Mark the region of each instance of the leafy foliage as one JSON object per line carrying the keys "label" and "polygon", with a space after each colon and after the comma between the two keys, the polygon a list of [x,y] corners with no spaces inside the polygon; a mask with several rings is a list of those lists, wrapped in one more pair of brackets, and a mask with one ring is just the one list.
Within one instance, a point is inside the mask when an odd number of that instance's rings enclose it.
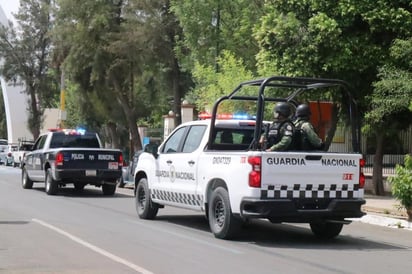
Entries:
{"label": "leafy foliage", "polygon": [[395,176],[389,178],[389,182],[391,183],[392,195],[400,201],[401,205],[408,209],[412,208],[412,155],[406,155],[405,157],[404,166],[398,164],[395,169]]}
{"label": "leafy foliage", "polygon": [[244,60],[244,64],[248,70],[255,71],[255,56],[258,51],[257,44],[252,37],[253,29],[261,16],[263,11],[263,1],[237,0],[233,1],[215,0],[197,1],[195,5],[192,0],[171,0],[171,9],[176,15],[184,31],[184,35],[176,48],[177,55],[187,69],[191,70],[196,62],[202,65],[217,67],[217,59],[225,49],[231,52],[238,58]]}
{"label": "leafy foliage", "polygon": [[10,22],[8,27],[1,27],[0,34],[0,56],[4,58],[4,62],[1,68],[1,72],[5,79],[11,83],[19,84],[24,83],[26,88],[24,91],[28,96],[29,114],[28,127],[36,139],[39,134],[43,119],[44,108],[54,106],[59,94],[53,69],[50,65],[51,39],[50,41],[49,31],[52,25],[51,14],[51,0],[20,0],[20,8],[18,12],[15,16],[17,21],[17,28]]}
{"label": "leafy foliage", "polygon": [[[224,51],[222,55],[218,60],[218,63],[220,67],[220,71],[216,73],[213,66],[203,66],[197,63],[193,71],[193,75],[196,86],[187,96],[188,101],[194,102],[199,110],[202,111],[211,112],[214,102],[220,97],[229,93],[241,82],[246,81],[244,80],[253,78],[253,74],[244,67],[242,60],[236,59],[233,54],[228,51]],[[234,111],[234,105],[228,109],[223,109],[220,111]]]}
{"label": "leafy foliage", "polygon": [[393,44],[390,51],[390,56],[385,64],[379,70],[379,75],[380,80],[374,83],[374,92],[366,98],[371,102],[371,110],[365,114],[365,120],[369,126],[365,127],[366,132],[370,132],[377,128],[379,129],[388,128],[398,129],[406,127],[412,123],[410,116],[412,114],[409,108],[412,102],[412,39],[404,40],[396,39]]}

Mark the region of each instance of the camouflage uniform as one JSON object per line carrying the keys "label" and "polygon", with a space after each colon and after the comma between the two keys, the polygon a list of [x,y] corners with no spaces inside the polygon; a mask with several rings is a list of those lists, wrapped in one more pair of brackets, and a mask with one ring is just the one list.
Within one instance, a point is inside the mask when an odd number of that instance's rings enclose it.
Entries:
{"label": "camouflage uniform", "polygon": [[319,149],[323,146],[323,142],[321,138],[319,138],[312,125],[308,120],[309,119],[302,117],[300,117],[294,122],[296,129],[301,129],[305,134],[306,141],[302,141],[301,148],[304,150],[311,149]]}
{"label": "camouflage uniform", "polygon": [[267,139],[269,150],[272,151],[284,151],[288,150],[290,145],[291,145],[294,131],[294,126],[292,122],[288,120],[284,121],[276,121],[270,126],[268,134],[268,141]]}

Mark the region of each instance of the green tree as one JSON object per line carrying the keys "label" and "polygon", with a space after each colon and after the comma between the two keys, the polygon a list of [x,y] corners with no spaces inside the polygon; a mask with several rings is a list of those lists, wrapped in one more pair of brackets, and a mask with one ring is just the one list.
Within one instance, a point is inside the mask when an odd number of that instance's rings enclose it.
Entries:
{"label": "green tree", "polygon": [[229,50],[238,58],[242,59],[245,65],[248,70],[255,71],[255,56],[258,51],[258,46],[252,36],[254,27],[262,14],[264,1],[260,0],[259,1],[237,0],[233,1],[215,0],[198,1],[194,4],[192,0],[171,0],[171,8],[178,18],[181,25],[184,30],[184,36],[181,41],[177,46],[177,53],[179,58],[187,68],[191,70],[196,62],[202,65],[209,66],[214,66],[217,70],[217,59],[224,50]]}
{"label": "green tree", "polygon": [[[203,66],[198,63],[194,66],[193,75],[196,86],[187,96],[188,101],[195,103],[199,111],[205,111],[211,113],[214,102],[220,97],[229,93],[246,79],[253,79],[253,73],[245,68],[243,61],[235,58],[233,54],[228,51],[223,51],[220,58],[217,61],[220,68],[219,72],[214,71],[214,66]],[[232,112],[238,110],[234,104],[219,111],[226,112]]]}
{"label": "green tree", "polygon": [[[181,102],[183,97],[192,83],[190,76],[182,67],[181,63],[176,56],[175,50],[183,37],[182,32],[178,18],[171,11],[169,0],[136,0],[130,2],[129,16],[127,19],[131,22],[132,28],[138,26],[144,36],[140,40],[140,54],[145,56],[143,71],[153,71],[151,82],[161,93],[165,90],[169,92],[167,94],[171,97],[172,106],[174,113],[180,114],[181,110]],[[181,124],[181,119],[180,115],[176,115],[176,124]]]}
{"label": "green tree", "polygon": [[[361,1],[349,0],[342,1],[314,0],[295,1],[291,0],[273,0],[265,2],[265,14],[262,18],[261,25],[257,30],[255,35],[260,48],[257,58],[260,75],[271,73],[292,76],[309,76],[329,78],[338,78],[348,81],[353,87],[355,97],[360,104],[361,115],[372,106],[366,96],[371,94],[374,88],[372,83],[377,80],[379,67],[386,63],[389,58],[389,49],[394,39],[410,37],[412,30],[412,9],[410,1],[402,0],[391,1],[387,0],[369,1],[365,0]],[[377,153],[383,147],[376,147]],[[382,165],[376,167],[378,170]]]}
{"label": "green tree", "polygon": [[371,104],[371,109],[366,113],[365,117],[366,123],[365,132],[376,137],[376,148],[373,165],[373,180],[374,192],[378,194],[383,194],[384,190],[382,182],[382,175],[383,149],[385,140],[389,141],[394,138],[399,131],[406,128],[412,124],[411,116],[412,112],[410,108],[412,101],[412,38],[405,40],[395,40],[390,50],[390,56],[384,65],[379,68],[379,80],[373,84],[375,88],[372,94],[367,97]]}
{"label": "green tree", "polygon": [[[70,92],[68,99],[68,106],[71,111],[75,105],[81,114],[73,121],[68,121],[66,126],[71,124],[75,121],[80,122],[90,130],[102,128],[105,123],[109,123],[110,117],[117,118],[115,114],[122,113],[121,111],[114,111],[120,108],[115,96],[111,93],[112,89],[105,82],[105,71],[110,64],[108,63],[112,60],[105,48],[108,43],[108,33],[116,28],[116,22],[118,14],[116,11],[116,5],[103,1],[95,1],[85,3],[81,1],[57,1],[56,22],[54,30],[53,28],[54,56],[54,61],[65,76],[64,84],[69,88]],[[113,147],[118,147],[117,138],[110,141]],[[107,106],[107,97],[111,97],[111,105]],[[73,119],[73,113],[70,113],[69,118]],[[125,121],[120,118],[119,121]]]}
{"label": "green tree", "polygon": [[17,84],[23,83],[25,88],[24,92],[28,95],[29,107],[29,114],[28,127],[34,138],[38,137],[42,126],[44,109],[48,107],[54,106],[58,89],[50,65],[50,59],[51,43],[49,35],[49,31],[52,24],[51,15],[51,0],[20,0],[20,7],[18,12],[15,16],[17,23],[17,28],[14,28],[12,23],[7,27],[1,27],[0,32],[0,56],[4,58],[4,63],[1,68],[1,72],[6,81]]}
{"label": "green tree", "polygon": [[180,103],[183,92],[182,87],[186,82],[173,51],[175,44],[176,33],[181,30],[174,16],[169,12],[168,1],[145,1],[141,0],[127,1],[95,1],[91,2],[60,0],[59,4],[58,19],[58,27],[55,32],[58,44],[69,48],[63,63],[69,79],[78,89],[78,102],[93,102],[86,113],[100,124],[105,124],[115,137],[114,129],[119,122],[125,121],[124,125],[128,128],[133,142],[133,150],[142,149],[136,121],[141,120],[149,120],[154,108],[158,111],[165,111],[167,107],[168,95],[172,95],[176,113],[180,112]]}

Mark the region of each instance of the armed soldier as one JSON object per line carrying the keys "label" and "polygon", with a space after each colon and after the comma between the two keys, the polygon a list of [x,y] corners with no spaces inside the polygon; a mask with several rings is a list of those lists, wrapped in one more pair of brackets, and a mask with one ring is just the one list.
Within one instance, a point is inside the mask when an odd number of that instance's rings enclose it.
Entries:
{"label": "armed soldier", "polygon": [[280,102],[275,105],[274,111],[274,120],[272,124],[268,129],[261,137],[260,142],[262,145],[266,142],[267,151],[284,151],[289,150],[292,143],[294,131],[294,126],[290,118],[291,113],[291,109],[288,103],[284,102]]}
{"label": "armed soldier", "polygon": [[317,134],[313,126],[309,121],[311,113],[309,106],[306,104],[300,104],[296,109],[296,119],[294,122],[296,134],[295,138],[297,139],[296,141],[297,145],[296,149],[301,150],[317,150],[322,149],[324,145],[322,140]]}

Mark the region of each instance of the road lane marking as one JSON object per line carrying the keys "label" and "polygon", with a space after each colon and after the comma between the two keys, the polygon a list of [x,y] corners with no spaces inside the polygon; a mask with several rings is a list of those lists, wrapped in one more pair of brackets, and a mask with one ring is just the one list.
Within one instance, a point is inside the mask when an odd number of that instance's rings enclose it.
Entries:
{"label": "road lane marking", "polygon": [[152,274],[154,273],[144,268],[134,264],[115,255],[107,251],[89,243],[69,233],[50,224],[46,222],[34,218],[32,221],[37,223],[58,233],[90,249],[114,261],[124,265],[140,273],[145,274]]}

